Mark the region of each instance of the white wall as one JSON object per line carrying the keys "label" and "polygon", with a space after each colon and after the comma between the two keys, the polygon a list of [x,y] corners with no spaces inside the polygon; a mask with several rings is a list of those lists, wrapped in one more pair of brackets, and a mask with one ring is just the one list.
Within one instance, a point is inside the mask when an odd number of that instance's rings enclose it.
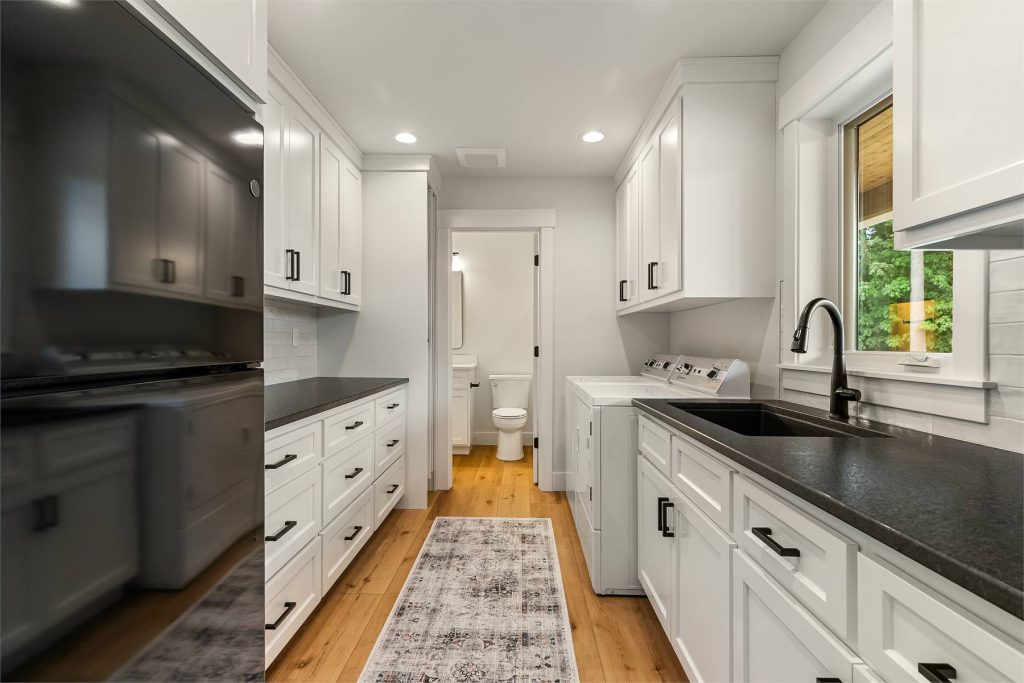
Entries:
{"label": "white wall", "polygon": [[[481,385],[472,391],[474,411],[472,430],[474,443],[497,443],[497,434],[491,415],[493,401],[488,374],[531,374],[533,370],[534,318],[534,234],[529,232],[474,232],[453,232],[452,251],[459,252],[463,267],[464,288],[463,347],[452,352],[478,356],[477,381]],[[532,405],[523,436],[532,439]]]}
{"label": "white wall", "polygon": [[424,508],[427,502],[428,458],[428,374],[429,370],[428,313],[427,172],[363,172],[363,286],[361,312],[321,311],[318,327],[318,362],[320,376],[408,377],[406,472],[407,491],[400,504],[402,508]]}
{"label": "white wall", "polygon": [[313,306],[267,299],[264,309],[264,378],[267,385],[316,377],[318,369],[317,309]]}
{"label": "white wall", "polygon": [[554,370],[554,481],[556,488],[564,487],[564,377],[570,375],[639,375],[641,362],[650,354],[668,349],[668,316],[664,314],[636,314],[619,318],[615,311],[614,252],[615,248],[614,195],[611,180],[560,178],[508,179],[451,179],[446,181],[439,199],[439,209],[555,209],[554,248],[555,269],[554,304],[555,329]]}

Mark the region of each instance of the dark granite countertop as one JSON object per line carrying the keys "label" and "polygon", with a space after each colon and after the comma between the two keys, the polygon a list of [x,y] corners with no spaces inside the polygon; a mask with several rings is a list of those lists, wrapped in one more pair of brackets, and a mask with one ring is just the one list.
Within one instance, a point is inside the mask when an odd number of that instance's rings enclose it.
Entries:
{"label": "dark granite countertop", "polygon": [[[688,401],[653,399],[632,401],[639,409],[718,452],[1017,617],[1024,618],[1024,455],[853,417],[848,424],[880,432],[895,438],[745,436],[674,407],[670,404],[707,403],[698,399]],[[828,412],[782,401],[727,401],[731,403],[764,403],[817,421],[828,420]]]}
{"label": "dark granite countertop", "polygon": [[408,378],[396,378],[318,377],[309,379],[270,385],[265,388],[265,431],[269,431],[307,417],[407,383]]}

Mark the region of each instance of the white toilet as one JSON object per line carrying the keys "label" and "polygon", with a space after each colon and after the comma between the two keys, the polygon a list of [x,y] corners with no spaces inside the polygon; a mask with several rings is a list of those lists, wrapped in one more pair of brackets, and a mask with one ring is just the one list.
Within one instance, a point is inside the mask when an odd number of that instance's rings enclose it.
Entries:
{"label": "white toilet", "polygon": [[493,403],[492,420],[498,432],[497,458],[508,462],[524,458],[521,429],[526,425],[528,414],[526,409],[529,405],[531,374],[504,374],[489,376]]}

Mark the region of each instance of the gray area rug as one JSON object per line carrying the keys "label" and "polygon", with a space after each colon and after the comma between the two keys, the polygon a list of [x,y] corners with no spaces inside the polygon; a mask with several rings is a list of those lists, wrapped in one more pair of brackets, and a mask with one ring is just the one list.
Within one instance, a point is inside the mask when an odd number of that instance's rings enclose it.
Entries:
{"label": "gray area rug", "polygon": [[264,681],[264,548],[259,547],[241,561],[196,604],[171,625],[161,636],[110,679],[116,681]]}
{"label": "gray area rug", "polygon": [[365,683],[448,681],[578,682],[570,624],[550,519],[438,517],[434,523],[413,568],[369,658],[360,680]]}

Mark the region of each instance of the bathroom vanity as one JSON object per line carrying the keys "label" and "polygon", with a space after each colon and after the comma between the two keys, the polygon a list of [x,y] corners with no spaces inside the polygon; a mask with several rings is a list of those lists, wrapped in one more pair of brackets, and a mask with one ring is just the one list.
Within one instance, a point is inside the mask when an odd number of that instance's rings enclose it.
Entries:
{"label": "bathroom vanity", "polygon": [[452,356],[452,388],[450,408],[452,454],[468,454],[472,445],[473,405],[474,399],[473,390],[479,386],[476,380],[477,359],[476,355],[461,354]]}

